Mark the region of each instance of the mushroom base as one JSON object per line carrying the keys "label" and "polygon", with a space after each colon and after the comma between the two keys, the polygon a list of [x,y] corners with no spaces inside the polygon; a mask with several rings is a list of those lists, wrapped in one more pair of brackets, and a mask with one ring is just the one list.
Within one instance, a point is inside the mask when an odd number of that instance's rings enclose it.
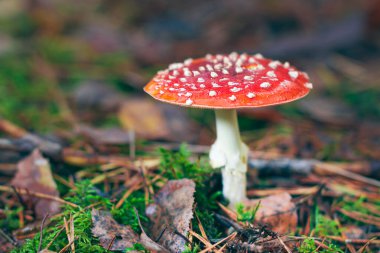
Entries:
{"label": "mushroom base", "polygon": [[234,209],[236,204],[246,200],[246,178],[247,166],[248,148],[241,140],[238,126],[236,110],[216,110],[216,124],[217,138],[215,142],[211,147],[210,152],[210,162],[213,168],[222,168],[223,184],[223,194],[230,202],[230,206]]}

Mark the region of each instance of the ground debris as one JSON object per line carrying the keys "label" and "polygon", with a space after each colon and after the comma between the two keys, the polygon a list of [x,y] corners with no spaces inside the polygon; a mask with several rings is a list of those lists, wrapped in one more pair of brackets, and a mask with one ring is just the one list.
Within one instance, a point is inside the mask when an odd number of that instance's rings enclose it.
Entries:
{"label": "ground debris", "polygon": [[[53,178],[50,167],[49,161],[42,156],[39,150],[36,149],[27,157],[18,163],[18,170],[15,176],[11,182],[11,185],[17,188],[21,188],[31,192],[40,193],[56,197],[60,196],[57,190],[57,186]],[[51,200],[38,198],[27,195],[22,195],[21,198],[26,205],[31,204],[35,213],[37,218],[44,218],[47,214],[52,215],[58,213],[60,209],[60,205],[58,202]]]}
{"label": "ground debris", "polygon": [[128,226],[121,225],[116,222],[112,217],[109,212],[101,211],[94,209],[91,211],[92,216],[93,226],[92,231],[93,235],[99,239],[100,243],[105,249],[116,250],[124,250],[127,248],[133,247],[135,243],[139,242],[139,236]]}
{"label": "ground debris", "polygon": [[245,201],[244,204],[246,209],[250,209],[255,206],[260,205],[256,213],[255,217],[255,221],[259,223],[266,224],[274,231],[280,233],[286,233],[295,231],[297,224],[297,219],[296,205],[292,202],[292,198],[289,193],[284,192],[278,194],[259,199]]}
{"label": "ground debris", "polygon": [[194,199],[193,195],[195,191],[195,186],[194,182],[188,179],[184,179],[180,180],[171,180],[154,196],[154,204],[149,205],[146,210],[147,217],[149,217],[153,224],[150,230],[153,238],[156,238],[157,242],[166,248],[171,252],[182,252],[184,249],[187,241],[186,237],[190,227],[190,222],[193,216],[193,207]]}

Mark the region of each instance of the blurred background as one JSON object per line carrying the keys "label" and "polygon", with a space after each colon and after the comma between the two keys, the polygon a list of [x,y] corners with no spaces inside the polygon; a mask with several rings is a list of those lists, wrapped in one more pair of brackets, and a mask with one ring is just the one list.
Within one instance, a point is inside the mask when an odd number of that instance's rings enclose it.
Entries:
{"label": "blurred background", "polygon": [[117,144],[130,142],[133,132],[141,146],[147,141],[162,144],[186,142],[208,146],[214,139],[213,112],[206,110],[191,110],[157,102],[144,93],[142,88],[159,69],[165,68],[170,62],[181,61],[188,57],[200,57],[208,53],[228,53],[232,51],[252,53],[260,52],[266,57],[290,62],[310,75],[314,88],[309,96],[298,102],[280,106],[240,111],[240,123],[244,138],[253,150],[266,152],[266,154],[326,160],[345,160],[380,159],[380,0],[311,0],[307,1],[295,0],[268,1],[226,0],[193,1],[137,0],[120,1],[112,0],[0,0],[0,116],[29,131],[60,140],[72,140],[78,136],[98,143]]}

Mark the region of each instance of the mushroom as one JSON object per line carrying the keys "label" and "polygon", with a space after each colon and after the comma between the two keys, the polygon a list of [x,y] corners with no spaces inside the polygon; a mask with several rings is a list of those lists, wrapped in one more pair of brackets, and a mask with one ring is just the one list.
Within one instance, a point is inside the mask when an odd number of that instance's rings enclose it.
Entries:
{"label": "mushroom", "polygon": [[242,141],[239,132],[236,109],[241,108],[260,107],[285,103],[301,98],[307,95],[312,86],[306,73],[299,71],[288,63],[283,63],[265,58],[260,54],[253,55],[233,53],[226,55],[207,55],[203,58],[193,59],[188,59],[181,63],[173,63],[165,70],[161,71],[145,86],[144,90],[155,99],[165,102],[189,107],[215,109],[217,139],[211,147],[209,155],[211,165],[215,168],[221,167],[223,179],[223,194],[230,202],[232,206],[246,199],[246,179],[248,148]]}

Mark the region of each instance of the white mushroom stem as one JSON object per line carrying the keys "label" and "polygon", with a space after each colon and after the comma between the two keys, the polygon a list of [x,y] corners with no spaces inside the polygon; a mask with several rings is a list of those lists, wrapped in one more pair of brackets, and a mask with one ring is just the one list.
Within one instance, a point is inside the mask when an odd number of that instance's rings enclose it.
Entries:
{"label": "white mushroom stem", "polygon": [[216,126],[217,138],[215,142],[211,147],[210,152],[210,162],[213,168],[222,168],[223,186],[223,194],[230,202],[230,206],[234,208],[236,204],[245,200],[246,198],[246,180],[247,164],[248,148],[241,140],[237,119],[237,114],[235,109],[230,109],[224,110],[215,110],[216,118]]}

